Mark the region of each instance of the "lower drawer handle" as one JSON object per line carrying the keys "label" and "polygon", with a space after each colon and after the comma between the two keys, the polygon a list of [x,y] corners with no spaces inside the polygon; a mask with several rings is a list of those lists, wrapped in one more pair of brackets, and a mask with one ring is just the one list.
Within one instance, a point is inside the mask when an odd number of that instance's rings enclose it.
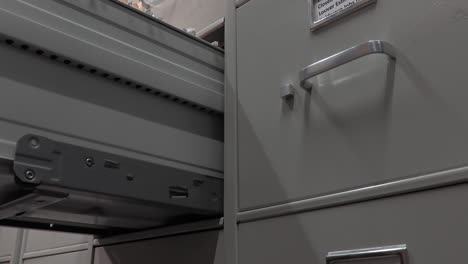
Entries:
{"label": "lower drawer handle", "polygon": [[371,248],[341,251],[329,252],[326,257],[326,264],[333,264],[344,261],[350,260],[363,259],[383,257],[398,256],[401,264],[408,264],[407,249],[406,245],[399,245],[395,246],[391,246]]}

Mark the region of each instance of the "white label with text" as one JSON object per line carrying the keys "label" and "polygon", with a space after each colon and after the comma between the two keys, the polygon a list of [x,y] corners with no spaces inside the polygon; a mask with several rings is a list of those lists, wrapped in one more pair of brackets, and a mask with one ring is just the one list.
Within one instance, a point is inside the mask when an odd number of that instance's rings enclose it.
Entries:
{"label": "white label with text", "polygon": [[337,12],[350,7],[355,4],[361,0],[314,0],[314,4],[315,20],[316,21],[320,20],[336,13]]}

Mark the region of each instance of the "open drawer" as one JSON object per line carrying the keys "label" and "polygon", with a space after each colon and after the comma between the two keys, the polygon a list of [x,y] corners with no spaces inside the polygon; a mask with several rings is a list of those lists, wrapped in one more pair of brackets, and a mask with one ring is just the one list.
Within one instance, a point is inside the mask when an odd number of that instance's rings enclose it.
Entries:
{"label": "open drawer", "polygon": [[0,67],[0,224],[16,226],[107,235],[221,216],[223,191],[223,101],[224,55],[222,50],[165,24],[140,15],[112,1],[53,1],[27,1],[1,1],[0,6],[0,55],[5,62]]}

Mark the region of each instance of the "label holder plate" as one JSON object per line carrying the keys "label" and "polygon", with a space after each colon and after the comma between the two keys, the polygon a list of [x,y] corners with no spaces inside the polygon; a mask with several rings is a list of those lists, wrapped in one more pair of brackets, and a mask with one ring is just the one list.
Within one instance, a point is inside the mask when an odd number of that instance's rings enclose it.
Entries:
{"label": "label holder plate", "polygon": [[[315,6],[317,0],[308,0],[309,7],[310,27],[311,31],[317,30],[334,22],[363,8],[372,4],[376,4],[378,0],[358,0],[353,4],[342,9],[338,11],[332,12],[331,14],[324,17],[320,17]],[[331,2],[334,6],[337,0],[333,0]],[[326,12],[327,11],[325,6],[325,10],[322,11]],[[347,1],[342,1],[345,2]]]}

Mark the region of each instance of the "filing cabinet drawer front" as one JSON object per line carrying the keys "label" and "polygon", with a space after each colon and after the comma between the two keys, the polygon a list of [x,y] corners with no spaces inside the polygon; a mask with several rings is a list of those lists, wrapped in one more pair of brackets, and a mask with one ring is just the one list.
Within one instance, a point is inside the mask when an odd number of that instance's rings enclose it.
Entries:
{"label": "filing cabinet drawer front", "polygon": [[[465,250],[468,232],[468,211],[463,201],[468,198],[468,184],[421,192],[349,205],[276,218],[241,224],[239,234],[239,263],[245,264],[264,263],[278,264],[289,263],[303,263],[326,264],[326,255],[330,252],[402,245],[407,245],[407,264],[465,263],[468,259],[468,254]],[[371,263],[389,263],[363,260],[362,261],[346,262],[336,262],[341,264],[350,263],[358,264]],[[392,264],[402,263],[393,259]]]}
{"label": "filing cabinet drawer front", "polygon": [[23,260],[23,263],[28,264],[59,264],[63,263],[72,264],[86,264],[90,263],[90,260],[89,253],[85,251],[77,251],[79,252],[74,252],[70,253],[54,255],[34,258],[27,259]]}
{"label": "filing cabinet drawer front", "polygon": [[[379,183],[464,165],[468,162],[468,144],[466,138],[468,107],[463,98],[467,98],[468,90],[461,87],[466,83],[464,64],[468,59],[468,29],[467,24],[468,2],[456,0],[429,2],[422,0],[382,0],[317,31],[310,32],[307,0],[287,1],[252,0],[237,9],[238,60],[239,168],[240,207],[242,211]],[[303,68],[322,59],[369,40],[384,40],[395,48],[396,61],[383,54],[372,54],[323,73],[311,79],[313,87],[310,92],[301,88],[299,74]],[[293,98],[282,99],[280,89],[290,82],[295,86]]]}
{"label": "filing cabinet drawer front", "polygon": [[0,227],[0,257],[3,257],[10,256],[13,252],[17,237],[18,230],[14,228],[2,227]]}
{"label": "filing cabinet drawer front", "polygon": [[26,253],[44,250],[58,248],[75,245],[88,243],[92,236],[87,235],[67,233],[46,231],[32,230],[28,230],[26,245],[25,250]]}
{"label": "filing cabinet drawer front", "polygon": [[109,264],[132,263],[154,263],[177,264],[187,263],[200,264],[221,264],[225,263],[223,232],[217,231],[204,232],[163,238],[153,239],[99,247],[95,248],[94,261],[95,264]]}

